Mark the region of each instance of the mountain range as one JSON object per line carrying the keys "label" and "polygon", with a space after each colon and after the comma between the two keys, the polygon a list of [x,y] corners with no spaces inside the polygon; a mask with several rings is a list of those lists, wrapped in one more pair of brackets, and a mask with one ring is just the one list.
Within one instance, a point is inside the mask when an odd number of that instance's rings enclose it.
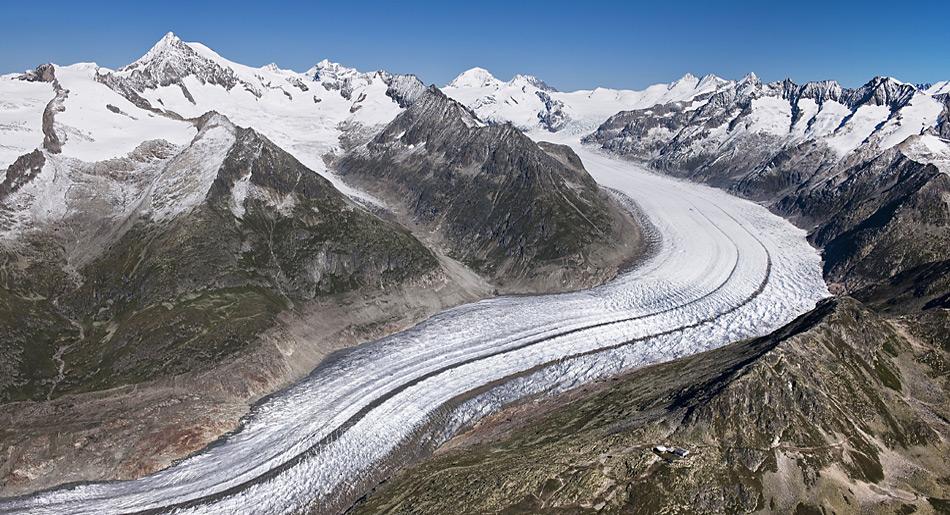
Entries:
{"label": "mountain range", "polygon": [[[256,401],[302,378],[335,351],[399,331],[444,309],[500,294],[534,294],[577,290],[603,284],[651,252],[649,223],[628,210],[622,194],[599,187],[572,148],[560,144],[577,137],[606,155],[639,162],[659,173],[708,184],[763,204],[808,232],[809,241],[822,252],[825,281],[838,297],[772,335],[623,377],[620,388],[575,392],[531,417],[537,427],[512,426],[469,444],[399,478],[419,498],[391,500],[387,488],[360,509],[447,509],[459,499],[439,489],[496,473],[524,486],[481,497],[484,510],[621,510],[643,500],[618,486],[653,492],[665,508],[702,505],[718,511],[797,508],[847,508],[875,502],[869,491],[917,492],[913,506],[945,507],[946,464],[928,462],[925,453],[945,453],[946,325],[950,294],[950,81],[917,86],[880,76],[855,89],[831,81],[762,83],[753,73],[739,80],[690,76],[637,91],[608,89],[562,92],[527,74],[503,82],[480,67],[465,71],[444,87],[427,86],[414,75],[362,72],[324,59],[305,72],[241,65],[169,33],[137,61],[114,71],[91,63],[52,65],[0,77],[0,262],[0,438],[0,495],[18,494],[73,481],[134,478],[161,469],[233,430]],[[597,443],[607,433],[612,457],[662,434],[696,447],[710,438],[763,450],[775,435],[792,435],[795,448],[735,454],[724,444],[698,459],[695,472],[660,458],[617,463]],[[545,466],[525,471],[512,465],[525,450],[601,464],[572,472]],[[912,481],[899,482],[883,448],[927,471]],[[764,394],[791,412],[780,425],[769,422],[777,413],[745,409]],[[433,467],[456,468],[461,461],[473,471],[431,488]],[[700,387],[639,392],[642,384],[660,384],[677,375]],[[698,488],[702,473],[727,463],[712,494]],[[597,422],[564,432],[560,420],[577,416],[577,405]],[[798,463],[803,485],[777,486],[766,472],[788,476]],[[673,481],[684,495],[665,496],[650,474]],[[805,423],[813,416],[848,419],[813,431]],[[610,487],[573,483],[571,473],[603,479]],[[814,367],[815,374],[777,372],[790,365]],[[758,433],[745,442],[739,422],[750,423]],[[854,405],[829,407],[827,399],[844,395]],[[535,429],[550,446],[526,444]],[[864,490],[828,500],[857,485]],[[867,331],[888,334],[883,345]],[[854,420],[845,414],[873,406]]]}

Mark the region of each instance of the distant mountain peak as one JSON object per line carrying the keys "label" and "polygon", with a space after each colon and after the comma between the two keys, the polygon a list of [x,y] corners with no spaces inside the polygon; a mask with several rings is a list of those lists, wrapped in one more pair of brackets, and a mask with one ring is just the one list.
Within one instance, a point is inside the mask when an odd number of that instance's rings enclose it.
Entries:
{"label": "distant mountain peak", "polygon": [[801,87],[801,96],[807,98],[811,98],[822,104],[825,100],[832,100],[836,101],[840,99],[843,93],[843,89],[837,81],[831,80],[825,80],[821,81],[812,81],[808,82]]}
{"label": "distant mountain peak", "polygon": [[474,67],[459,74],[449,85],[449,87],[477,87],[496,86],[502,83],[496,78],[486,69],[479,67]]}
{"label": "distant mountain peak", "polygon": [[324,58],[308,71],[307,75],[311,76],[318,81],[330,81],[343,80],[354,77],[360,74],[358,70]]}
{"label": "distant mountain peak", "polygon": [[754,72],[750,72],[740,80],[740,83],[756,84],[760,83],[760,80]]}
{"label": "distant mountain peak", "polygon": [[[140,92],[162,86],[177,85],[183,88],[183,93],[187,91],[182,80],[190,75],[203,84],[209,83],[222,86],[229,90],[240,83],[250,92],[259,98],[262,92],[256,87],[241,79],[232,67],[232,63],[224,59],[203,45],[196,43],[186,43],[170,31],[164,36],[141,58],[122,68],[115,74],[118,78],[104,80],[122,80],[128,88]],[[185,94],[193,104],[194,99],[190,97],[190,93]]]}
{"label": "distant mountain peak", "polygon": [[679,84],[684,83],[689,84],[687,83],[698,84],[700,79],[691,73],[687,72],[687,73],[683,75],[680,79],[676,80],[673,84]]}
{"label": "distant mountain peak", "polygon": [[197,53],[172,32],[168,32],[159,40],[139,59],[120,69],[123,71],[132,70],[137,68],[144,67],[151,63],[158,61],[166,61],[173,58],[184,58],[197,56]]}
{"label": "distant mountain peak", "polygon": [[527,84],[546,92],[556,92],[557,90],[540,79],[532,75],[520,74],[516,74],[509,83],[516,86],[519,85]]}
{"label": "distant mountain peak", "polygon": [[697,88],[701,80],[691,73],[686,73],[681,78],[674,81],[667,86],[667,90],[691,90]]}
{"label": "distant mountain peak", "polygon": [[876,76],[863,86],[851,91],[848,97],[848,104],[853,107],[864,105],[888,106],[893,110],[906,105],[917,91],[917,87],[887,76]]}
{"label": "distant mountain peak", "polygon": [[176,42],[181,42],[182,40],[173,32],[169,30],[155,45],[164,44],[168,44]]}
{"label": "distant mountain peak", "polygon": [[698,89],[705,89],[710,87],[714,89],[729,82],[713,74],[707,74],[702,77],[696,87]]}
{"label": "distant mountain peak", "polygon": [[320,61],[314,65],[314,68],[321,70],[330,70],[349,69],[340,63],[325,58]]}

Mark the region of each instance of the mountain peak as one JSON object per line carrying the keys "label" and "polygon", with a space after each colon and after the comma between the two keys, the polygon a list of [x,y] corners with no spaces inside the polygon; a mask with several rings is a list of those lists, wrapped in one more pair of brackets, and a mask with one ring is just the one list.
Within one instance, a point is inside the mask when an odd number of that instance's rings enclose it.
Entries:
{"label": "mountain peak", "polygon": [[501,82],[493,76],[488,70],[479,67],[475,67],[463,72],[454,79],[449,85],[449,87],[476,87],[497,86]]}
{"label": "mountain peak", "polygon": [[149,52],[158,53],[165,49],[185,43],[173,32],[169,31],[157,41],[154,43]]}
{"label": "mountain peak", "polygon": [[871,82],[884,83],[892,83],[898,85],[905,85],[906,83],[895,78],[890,76],[876,76]]}
{"label": "mountain peak", "polygon": [[687,73],[679,79],[669,84],[668,89],[671,90],[678,89],[676,90],[690,89],[694,89],[698,85],[700,81],[697,77],[690,73]]}
{"label": "mountain peak", "polygon": [[244,84],[246,89],[257,97],[261,95],[260,88],[240,78],[233,68],[234,64],[220,56],[210,49],[198,43],[186,43],[173,33],[169,32],[163,36],[143,57],[117,71],[116,76],[129,82],[125,85],[138,92],[163,86],[180,85],[184,77],[193,76],[202,83],[208,83],[222,86],[229,90],[238,84]]}
{"label": "mountain peak", "polygon": [[187,46],[182,39],[177,36],[174,32],[169,31],[158,41],[157,41],[146,54],[146,56],[154,56],[172,50],[180,49]]}
{"label": "mountain peak", "polygon": [[866,84],[850,92],[848,96],[848,104],[852,107],[858,107],[862,105],[887,105],[893,110],[906,105],[917,91],[916,87],[888,76],[876,76]]}
{"label": "mountain peak", "polygon": [[699,79],[694,75],[688,72],[682,76],[679,80],[675,81],[675,83],[689,83],[693,82],[698,83]]}
{"label": "mountain peak", "polygon": [[121,69],[124,70],[131,70],[148,64],[153,61],[167,59],[171,56],[185,57],[195,53],[194,51],[176,35],[172,31],[168,32],[159,40],[140,58],[134,62]]}
{"label": "mountain peak", "polygon": [[509,83],[516,86],[526,84],[533,86],[543,91],[554,92],[557,90],[536,77],[531,75],[516,74]]}
{"label": "mountain peak", "polygon": [[714,89],[727,82],[723,79],[713,74],[707,74],[702,77],[696,87],[698,89],[705,89],[710,88]]}
{"label": "mountain peak", "polygon": [[744,83],[750,83],[755,84],[760,82],[759,78],[757,76],[754,72],[750,72],[739,82]]}
{"label": "mountain peak", "polygon": [[326,81],[343,80],[360,74],[357,69],[348,67],[336,62],[331,61],[327,59],[323,59],[308,71],[307,75],[312,76],[315,80],[322,81]]}

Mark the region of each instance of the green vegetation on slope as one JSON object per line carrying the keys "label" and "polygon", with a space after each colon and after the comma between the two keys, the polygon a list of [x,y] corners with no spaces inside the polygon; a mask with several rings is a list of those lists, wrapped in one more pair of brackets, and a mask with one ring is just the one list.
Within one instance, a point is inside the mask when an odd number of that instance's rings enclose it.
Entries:
{"label": "green vegetation on slope", "polygon": [[[75,250],[85,248],[79,236],[96,216],[81,212],[56,223],[30,230],[0,250],[0,329],[5,335],[0,345],[1,358],[0,401],[41,400],[72,392],[93,391],[213,368],[254,347],[262,334],[276,326],[278,314],[315,299],[348,292],[377,291],[439,273],[437,259],[405,229],[381,219],[354,205],[320,176],[252,130],[235,128],[236,139],[201,204],[167,221],[136,214],[118,224],[116,235],[79,267],[73,266]],[[257,194],[244,199],[241,216],[234,215],[232,192],[238,180],[247,180]]]}

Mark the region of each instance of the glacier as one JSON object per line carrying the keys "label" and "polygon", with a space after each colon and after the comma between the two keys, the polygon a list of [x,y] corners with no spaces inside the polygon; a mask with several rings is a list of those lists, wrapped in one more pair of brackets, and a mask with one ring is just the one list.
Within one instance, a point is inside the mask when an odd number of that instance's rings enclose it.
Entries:
{"label": "glacier", "polygon": [[592,176],[621,199],[628,199],[645,222],[655,248],[646,260],[603,286],[573,293],[493,298],[447,310],[405,331],[339,353],[326,360],[304,380],[260,402],[235,431],[204,450],[164,470],[137,480],[88,483],[66,486],[23,497],[0,500],[0,513],[117,513],[163,511],[189,513],[339,511],[399,465],[401,453],[437,444],[487,413],[525,396],[559,391],[648,364],[669,360],[770,332],[810,309],[829,294],[822,279],[820,255],[806,241],[804,232],[760,206],[715,189],[652,173],[635,162],[616,159],[580,144],[576,131],[553,134],[541,131],[530,135],[572,146]]}

